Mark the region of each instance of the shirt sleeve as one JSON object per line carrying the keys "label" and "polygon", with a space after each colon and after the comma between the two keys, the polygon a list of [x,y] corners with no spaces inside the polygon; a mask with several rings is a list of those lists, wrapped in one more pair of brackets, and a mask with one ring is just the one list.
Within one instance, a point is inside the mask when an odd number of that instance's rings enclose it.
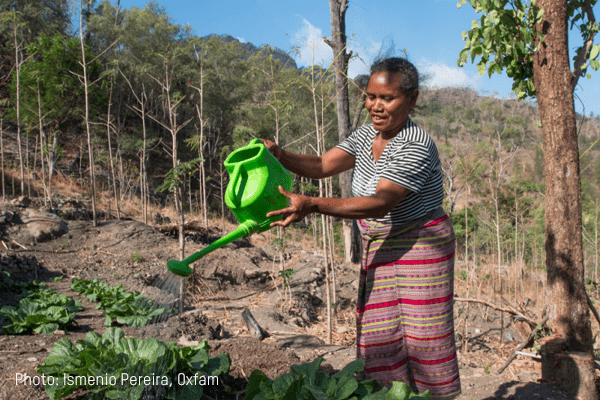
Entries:
{"label": "shirt sleeve", "polygon": [[359,135],[360,129],[351,133],[347,138],[347,139],[337,145],[336,147],[339,148],[356,157],[358,153],[358,143],[357,136]]}
{"label": "shirt sleeve", "polygon": [[403,145],[389,154],[390,159],[381,175],[381,177],[406,188],[413,192],[420,193],[426,181],[430,175],[432,163],[432,159],[429,148],[423,143],[417,142],[411,142]]}

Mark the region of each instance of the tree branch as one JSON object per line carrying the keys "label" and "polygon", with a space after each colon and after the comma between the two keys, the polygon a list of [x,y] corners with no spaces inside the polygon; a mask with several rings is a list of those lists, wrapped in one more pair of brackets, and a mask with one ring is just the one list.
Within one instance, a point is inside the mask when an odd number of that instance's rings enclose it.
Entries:
{"label": "tree branch", "polygon": [[[595,34],[592,30],[587,39],[579,50],[576,61],[575,60],[573,75],[571,84],[572,86],[572,90],[574,91],[577,85],[579,79],[583,74],[581,67],[587,62],[589,53],[594,41]],[[588,20],[588,24],[594,27],[596,21],[595,18],[592,7],[589,0],[585,0],[583,6],[587,15]]]}
{"label": "tree branch", "polygon": [[477,303],[485,305],[489,307],[498,311],[505,312],[512,314],[518,317],[523,321],[529,324],[532,328],[537,326],[536,322],[530,319],[518,311],[513,308],[509,306],[505,307],[501,307],[489,302],[482,300],[465,298],[461,298],[455,297],[454,300],[460,302],[466,302]]}

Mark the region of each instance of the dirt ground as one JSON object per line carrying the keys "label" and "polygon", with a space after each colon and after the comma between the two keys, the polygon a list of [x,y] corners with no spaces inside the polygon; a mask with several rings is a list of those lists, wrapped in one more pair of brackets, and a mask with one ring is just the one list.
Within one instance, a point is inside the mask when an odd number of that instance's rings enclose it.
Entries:
{"label": "dirt ground", "polygon": [[[195,264],[195,274],[188,284],[184,313],[140,328],[122,327],[127,335],[139,338],[152,337],[185,345],[207,338],[213,355],[226,351],[231,357],[230,374],[222,383],[233,388],[233,394],[216,387],[207,394],[214,398],[241,398],[247,379],[254,369],[260,369],[272,379],[288,371],[291,365],[311,361],[320,355],[325,358],[324,369],[335,372],[354,359],[354,307],[358,281],[357,266],[336,262],[337,290],[337,315],[332,334],[334,344],[326,344],[323,297],[324,288],[323,257],[308,244],[303,248],[300,240],[292,239],[285,253],[285,267],[295,270],[289,292],[273,274],[281,267],[270,244],[274,238],[271,233],[264,233],[247,240],[240,240],[208,255]],[[0,268],[9,271],[14,280],[41,280],[59,292],[82,300],[84,311],[77,313],[75,329],[64,332],[58,331],[50,335],[0,335],[0,399],[49,399],[41,386],[15,385],[16,373],[36,374],[36,367],[43,362],[56,341],[65,336],[74,342],[92,331],[105,332],[104,318],[95,306],[69,289],[71,278],[98,278],[112,285],[122,284],[126,290],[137,291],[154,298],[169,297],[155,286],[165,274],[167,260],[177,258],[177,238],[159,232],[155,227],[131,220],[104,220],[95,228],[90,221],[75,220],[86,214],[61,212],[65,221],[51,220],[57,230],[43,236],[32,230],[24,207],[0,203],[1,257]],[[460,399],[571,399],[546,382],[540,382],[539,364],[531,358],[520,356],[500,375],[495,372],[512,353],[522,339],[519,329],[506,317],[503,333],[507,339],[499,345],[500,316],[488,307],[471,306],[467,312],[464,306],[458,304],[455,310],[463,395]],[[186,254],[197,251],[223,234],[217,227],[187,237]],[[262,341],[252,337],[240,315],[247,308],[270,336]],[[17,304],[12,293],[0,292],[0,306]],[[463,349],[464,324],[467,320],[469,352]],[[83,398],[84,391],[74,394],[70,398]],[[44,219],[46,214],[41,211],[37,219]]]}

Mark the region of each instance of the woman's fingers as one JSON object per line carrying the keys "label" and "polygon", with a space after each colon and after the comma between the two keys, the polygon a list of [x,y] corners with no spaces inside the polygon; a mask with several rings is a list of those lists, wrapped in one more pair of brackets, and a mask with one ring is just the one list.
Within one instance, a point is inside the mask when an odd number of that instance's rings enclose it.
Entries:
{"label": "woman's fingers", "polygon": [[260,139],[263,143],[267,149],[275,158],[279,158],[281,149],[279,147],[275,142],[265,139],[260,138]]}
{"label": "woman's fingers", "polygon": [[304,218],[308,214],[303,210],[305,209],[304,204],[303,197],[292,193],[286,190],[281,186],[278,187],[281,194],[290,199],[290,206],[279,210],[272,211],[266,214],[267,218],[279,216],[283,216],[283,220],[276,221],[270,224],[271,227],[278,226],[285,227]]}

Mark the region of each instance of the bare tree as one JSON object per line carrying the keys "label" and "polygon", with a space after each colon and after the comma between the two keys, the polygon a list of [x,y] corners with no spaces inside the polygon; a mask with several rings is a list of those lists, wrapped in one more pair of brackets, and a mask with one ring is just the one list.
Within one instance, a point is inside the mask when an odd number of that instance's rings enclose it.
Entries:
{"label": "bare tree", "polygon": [[[331,32],[332,36],[330,40],[325,39],[325,42],[332,48],[334,57],[333,62],[335,73],[336,101],[337,106],[338,128],[338,137],[340,143],[347,139],[351,132],[351,126],[349,110],[348,78],[347,73],[349,60],[352,54],[346,52],[347,46],[347,41],[345,29],[345,16],[348,6],[348,0],[329,0],[331,27]],[[346,262],[358,262],[360,253],[358,227],[354,221],[350,220],[343,220],[343,229],[345,248],[345,258]],[[341,197],[352,197],[351,190],[352,170],[348,170],[340,174],[340,181]]]}
{"label": "bare tree", "polygon": [[[177,168],[180,162],[178,158],[178,142],[177,137],[179,132],[192,121],[193,117],[181,123],[179,121],[178,109],[185,96],[173,96],[172,91],[173,67],[172,63],[177,56],[175,53],[169,56],[161,54],[157,54],[162,60],[162,64],[164,76],[159,79],[148,73],[151,78],[159,84],[165,94],[164,99],[164,108],[167,121],[163,121],[149,114],[147,115],[171,134],[171,148],[167,150],[171,153],[172,158],[173,170]],[[183,201],[182,185],[176,185],[171,189],[173,190],[175,206],[178,217],[179,245],[180,257],[182,261],[185,257],[185,251],[184,228],[185,218],[182,201]]]}

